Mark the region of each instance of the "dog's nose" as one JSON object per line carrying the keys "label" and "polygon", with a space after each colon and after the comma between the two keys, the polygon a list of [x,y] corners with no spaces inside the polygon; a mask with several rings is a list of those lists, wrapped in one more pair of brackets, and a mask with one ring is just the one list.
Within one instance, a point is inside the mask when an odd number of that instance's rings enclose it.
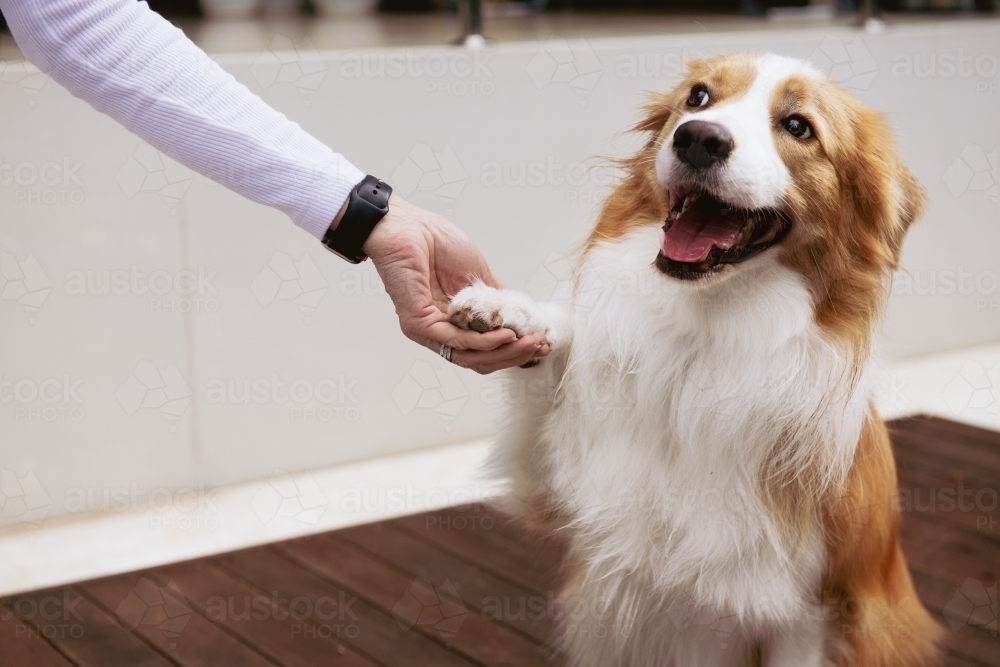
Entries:
{"label": "dog's nose", "polygon": [[698,170],[706,169],[717,163],[725,162],[734,145],[731,133],[720,124],[703,121],[693,120],[684,123],[675,130],[673,142],[674,151],[680,159]]}

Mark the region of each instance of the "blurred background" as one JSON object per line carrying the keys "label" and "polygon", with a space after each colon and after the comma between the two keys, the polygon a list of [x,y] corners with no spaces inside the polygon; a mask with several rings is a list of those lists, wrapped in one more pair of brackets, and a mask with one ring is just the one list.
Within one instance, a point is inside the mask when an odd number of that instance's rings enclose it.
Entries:
{"label": "blurred background", "polygon": [[[474,474],[504,404],[529,398],[445,362],[402,338],[391,304],[371,264],[348,266],[280,214],[252,203],[168,159],[25,63],[10,33],[0,32],[0,593],[97,576],[425,509],[489,494]],[[1000,430],[1000,206],[1000,28],[994,0],[883,0],[875,4],[748,0],[565,0],[464,4],[419,0],[149,0],[241,82],[367,172],[385,178],[407,199],[449,217],[471,235],[506,284],[545,299],[566,290],[569,262],[618,176],[605,158],[626,156],[640,144],[628,131],[647,90],[666,90],[678,83],[687,60],[730,51],[764,49],[808,59],[866,103],[884,112],[898,135],[902,155],[928,192],[929,209],[909,235],[886,317],[875,400],[886,417],[927,412]]]}

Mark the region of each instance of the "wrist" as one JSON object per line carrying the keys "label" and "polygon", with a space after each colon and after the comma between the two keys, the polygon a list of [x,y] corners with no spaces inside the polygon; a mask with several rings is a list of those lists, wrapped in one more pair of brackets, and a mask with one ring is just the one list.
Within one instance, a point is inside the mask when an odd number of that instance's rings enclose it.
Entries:
{"label": "wrist", "polygon": [[328,228],[330,230],[335,230],[338,226],[343,217],[347,210],[349,203],[349,198],[344,200],[344,202],[331,223]]}
{"label": "wrist", "polygon": [[400,230],[408,226],[413,227],[417,221],[413,210],[420,210],[393,192],[389,199],[388,206],[388,212],[375,227],[363,246],[363,252],[376,262],[392,244],[392,239],[399,236]]}

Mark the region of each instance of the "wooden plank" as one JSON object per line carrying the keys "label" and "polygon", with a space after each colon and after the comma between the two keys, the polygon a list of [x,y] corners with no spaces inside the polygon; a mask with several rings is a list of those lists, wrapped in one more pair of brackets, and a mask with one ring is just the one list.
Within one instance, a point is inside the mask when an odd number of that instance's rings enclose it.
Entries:
{"label": "wooden plank", "polygon": [[[393,520],[392,524],[401,528],[427,543],[432,544],[533,592],[544,596],[558,589],[561,579],[559,564],[544,548],[552,543],[541,539],[527,536],[519,542],[510,541],[494,522],[491,528],[483,528],[482,513],[475,511],[464,513],[453,510],[439,510],[434,513],[430,521],[426,515],[416,515]],[[457,526],[470,525],[475,527],[463,529]]]}
{"label": "wooden plank", "polygon": [[[552,600],[551,596],[540,596],[527,589],[515,585],[450,554],[424,542],[390,524],[382,522],[345,529],[336,532],[337,537],[353,544],[414,577],[420,577],[432,581],[442,581],[448,577],[463,583],[458,591],[462,601],[472,609],[481,612],[484,607],[493,608],[498,604],[506,606],[503,623],[540,644],[547,645],[555,630],[554,613],[549,612]],[[539,605],[544,605],[544,613],[537,612]]]}
{"label": "wooden plank", "polygon": [[901,429],[909,432],[924,433],[942,439],[950,444],[956,443],[1000,454],[1000,438],[996,431],[938,417],[925,415],[915,415],[889,423],[894,425],[898,424]]}
{"label": "wooden plank", "polygon": [[472,663],[416,632],[406,632],[392,616],[381,611],[343,588],[331,584],[312,573],[295,565],[270,548],[259,548],[221,556],[215,559],[241,578],[267,594],[273,594],[289,600],[301,596],[314,601],[321,597],[329,597],[350,610],[352,621],[360,631],[354,636],[345,636],[340,639],[371,659],[388,667],[423,667],[431,664],[437,667],[467,667]]}
{"label": "wooden plank", "polygon": [[971,477],[982,480],[997,479],[1000,475],[1000,452],[989,451],[975,447],[965,446],[943,436],[908,430],[899,430],[889,435],[895,446],[894,449],[899,457],[911,457],[931,461],[940,466],[946,466]]}
{"label": "wooden plank", "polygon": [[992,637],[984,628],[969,624],[954,631],[944,614],[944,610],[958,590],[956,586],[943,582],[928,574],[911,568],[911,574],[920,599],[944,630],[944,647],[953,654],[975,662],[985,662],[985,664],[995,664],[1000,658],[1000,646],[996,637]]}
{"label": "wooden plank", "polygon": [[512,543],[538,546],[538,556],[554,567],[559,567],[565,555],[567,542],[562,538],[528,530],[514,517],[503,513],[483,503],[474,503],[468,505],[444,508],[424,514],[427,518],[425,525],[430,528],[439,528],[469,531],[486,530]]}
{"label": "wooden plank", "polygon": [[[471,661],[490,667],[509,665],[541,666],[550,663],[551,652],[505,627],[486,620],[476,611],[469,612],[457,592],[465,583],[452,577],[430,581],[404,574],[377,560],[353,545],[329,534],[287,542],[277,546],[284,553],[335,585],[350,589],[402,622],[411,623],[413,629],[465,656]],[[446,617],[441,619],[435,610],[440,610]]]}
{"label": "wooden plank", "polygon": [[0,604],[0,667],[73,667],[71,663],[43,638],[43,631],[47,634],[55,632],[56,628],[46,631],[44,621],[40,629],[16,617],[13,606],[9,607]]}
{"label": "wooden plank", "polygon": [[997,662],[986,663],[970,659],[957,654],[950,650],[947,650],[944,656],[943,667],[996,667]]}
{"label": "wooden plank", "polygon": [[895,448],[894,453],[898,473],[915,472],[933,479],[939,480],[943,484],[956,484],[961,481],[964,487],[996,489],[998,480],[978,473],[972,474],[967,470],[960,470],[935,458],[912,453],[905,449]]}
{"label": "wooden plank", "polygon": [[1000,493],[996,487],[985,489],[952,479],[943,480],[910,470],[898,469],[900,509],[904,517],[912,513],[925,519],[962,528],[1000,545],[1000,507],[993,501]]}
{"label": "wooden plank", "polygon": [[313,604],[309,614],[297,613],[293,618],[286,605],[278,605],[272,597],[248,586],[208,560],[204,559],[155,569],[153,573],[161,584],[167,579],[173,579],[195,611],[222,626],[278,663],[290,667],[310,667],[321,664],[339,667],[377,667],[375,663],[358,654],[336,637],[344,632],[344,620],[334,606],[317,609]]}
{"label": "wooden plank", "polygon": [[[50,641],[64,656],[80,667],[107,667],[111,665],[127,665],[131,667],[166,667],[174,664],[137,637],[127,631],[113,618],[74,588],[63,588],[16,596],[10,604],[15,610],[19,609],[24,613],[18,615],[40,631],[45,631],[45,625],[52,626]],[[47,620],[46,615],[55,617]]]}
{"label": "wooden plank", "polygon": [[243,667],[271,667],[275,664],[194,612],[174,585],[161,586],[155,579],[144,572],[86,582],[79,587],[96,600],[110,613],[116,615],[125,627],[182,667],[216,667],[220,665],[239,665]]}
{"label": "wooden plank", "polygon": [[908,563],[913,567],[933,575],[957,587],[969,577],[987,582],[995,582],[1000,568],[997,546],[989,540],[947,525],[930,522],[912,514],[903,517],[900,527],[900,540]]}

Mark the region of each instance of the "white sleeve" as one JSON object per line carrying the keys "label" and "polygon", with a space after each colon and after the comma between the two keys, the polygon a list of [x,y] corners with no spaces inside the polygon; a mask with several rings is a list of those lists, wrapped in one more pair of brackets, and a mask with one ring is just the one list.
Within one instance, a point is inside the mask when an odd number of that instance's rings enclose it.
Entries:
{"label": "white sleeve", "polygon": [[28,59],[75,95],[108,115],[175,160],[254,201],[277,208],[314,236],[321,237],[353,188],[365,174],[266,103],[229,75],[174,26],[137,0],[0,0],[0,7],[19,46]]}

